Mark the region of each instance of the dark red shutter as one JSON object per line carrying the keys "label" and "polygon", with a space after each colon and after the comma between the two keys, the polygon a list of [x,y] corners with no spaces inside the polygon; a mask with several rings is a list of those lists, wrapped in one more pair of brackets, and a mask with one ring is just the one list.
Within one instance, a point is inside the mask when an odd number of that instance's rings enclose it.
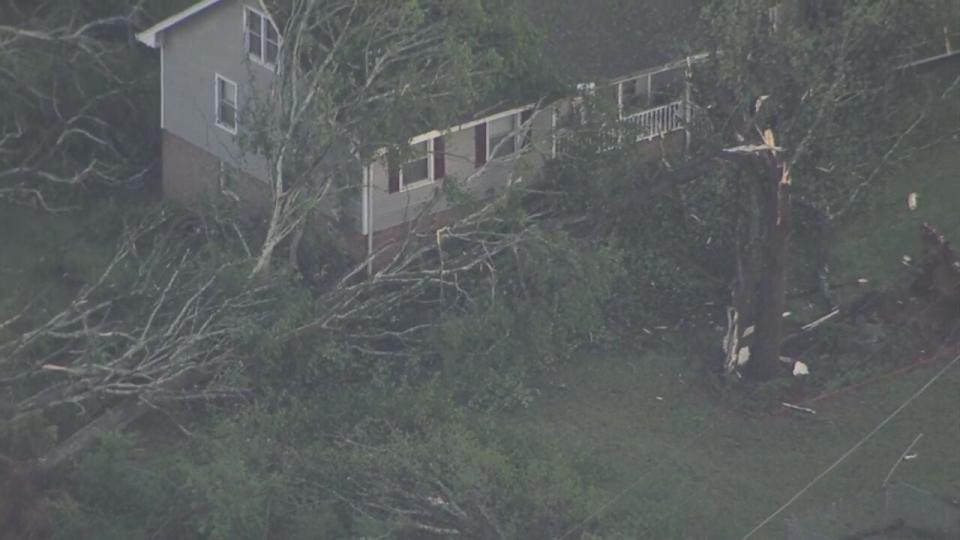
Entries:
{"label": "dark red shutter", "polygon": [[436,181],[445,177],[445,149],[444,138],[441,136],[435,138],[433,144],[434,174],[434,178]]}
{"label": "dark red shutter", "polygon": [[400,188],[400,170],[396,153],[389,154],[387,159],[388,165],[388,193],[394,193],[399,192]]}
{"label": "dark red shutter", "polygon": [[521,134],[522,140],[522,147],[525,148],[530,145],[532,137],[532,122],[529,126],[527,123],[533,117],[534,109],[529,109],[521,112],[521,124],[522,130]]}
{"label": "dark red shutter", "polygon": [[475,164],[478,168],[487,162],[487,123],[480,123],[475,128]]}

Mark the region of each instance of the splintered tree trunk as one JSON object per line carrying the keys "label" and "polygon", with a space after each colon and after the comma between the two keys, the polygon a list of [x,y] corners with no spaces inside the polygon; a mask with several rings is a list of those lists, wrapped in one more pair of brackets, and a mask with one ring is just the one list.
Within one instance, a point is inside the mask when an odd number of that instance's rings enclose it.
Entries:
{"label": "splintered tree trunk", "polygon": [[768,380],[780,372],[780,353],[783,334],[783,316],[785,306],[787,270],[791,229],[790,186],[789,172],[784,165],[765,168],[766,173],[758,181],[761,227],[761,265],[757,291],[755,336],[748,366],[748,373],[759,380]]}
{"label": "splintered tree trunk", "polygon": [[748,239],[746,248],[738,240],[735,253],[736,263],[736,276],[731,287],[731,304],[728,308],[728,327],[724,342],[725,357],[723,371],[726,375],[732,373],[739,367],[744,353],[750,353],[750,347],[744,345],[744,339],[751,335],[754,329],[756,296],[757,285],[756,280],[759,268],[759,259],[751,250],[749,246],[753,244],[753,240],[757,235],[758,224],[756,218],[751,218],[749,228]]}

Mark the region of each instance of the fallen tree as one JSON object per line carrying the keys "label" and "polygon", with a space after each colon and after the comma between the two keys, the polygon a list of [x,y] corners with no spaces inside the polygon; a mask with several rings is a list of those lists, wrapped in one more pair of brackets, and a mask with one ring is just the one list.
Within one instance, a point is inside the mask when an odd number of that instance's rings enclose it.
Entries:
{"label": "fallen tree", "polygon": [[[147,412],[174,403],[217,400],[240,395],[245,389],[240,381],[245,355],[242,347],[251,326],[262,323],[269,313],[271,286],[235,280],[237,262],[223,262],[188,233],[192,225],[177,221],[161,211],[146,216],[141,224],[125,229],[115,254],[97,278],[80,288],[68,304],[51,315],[36,313],[32,305],[0,324],[8,339],[0,345],[0,386],[5,394],[0,425],[5,432],[35,420],[74,409],[77,415],[68,423],[76,426],[38,454],[16,464],[8,460],[10,479],[34,482],[93,446],[106,433],[126,427]],[[14,531],[19,525],[7,523]]]}

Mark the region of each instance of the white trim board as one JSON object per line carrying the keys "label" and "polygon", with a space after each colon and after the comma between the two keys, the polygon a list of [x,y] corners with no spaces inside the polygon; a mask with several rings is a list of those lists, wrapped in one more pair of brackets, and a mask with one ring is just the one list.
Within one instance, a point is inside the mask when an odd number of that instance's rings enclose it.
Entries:
{"label": "white trim board", "polygon": [[137,40],[151,48],[157,48],[160,44],[157,38],[160,33],[167,29],[200,12],[224,0],[204,0],[159,22],[148,29],[136,34]]}
{"label": "white trim board", "polygon": [[164,50],[161,46],[160,51],[160,126],[161,130],[166,128],[166,123],[165,119],[166,113],[166,106],[165,85],[166,81],[165,76],[166,69],[165,68],[165,59]]}
{"label": "white trim board", "polygon": [[[204,0],[161,21],[149,28],[136,34],[136,39],[145,45],[152,48],[158,48],[161,44],[158,38],[164,31],[197,14],[225,0]],[[273,21],[273,20],[262,0],[258,2],[265,15]]]}
{"label": "white trim board", "polygon": [[[407,142],[410,144],[415,144],[436,138],[437,137],[462,131],[493,120],[509,115],[516,114],[529,110],[535,110],[537,104],[530,104],[495,113],[479,118],[448,128],[440,130],[433,130],[413,137]],[[376,157],[382,156],[388,151],[387,148],[381,148],[373,154]]]}

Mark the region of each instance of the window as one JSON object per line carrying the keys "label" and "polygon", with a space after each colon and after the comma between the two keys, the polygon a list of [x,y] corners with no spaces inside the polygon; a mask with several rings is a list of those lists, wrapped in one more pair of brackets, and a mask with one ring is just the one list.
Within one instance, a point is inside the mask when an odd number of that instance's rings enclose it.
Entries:
{"label": "window", "polygon": [[443,136],[439,136],[432,139],[410,145],[413,158],[399,165],[395,154],[388,157],[388,193],[394,193],[422,186],[445,177],[445,145]]}
{"label": "window", "polygon": [[430,161],[430,141],[426,141],[412,145],[411,149],[414,155],[414,159],[405,163],[402,167],[401,176],[401,186],[406,187],[421,182],[431,180]]}
{"label": "window", "polygon": [[517,113],[513,113],[497,117],[491,120],[477,124],[475,128],[475,167],[481,167],[490,159],[508,157],[531,145],[531,127],[529,122],[533,116],[534,109],[530,108]]}
{"label": "window", "polygon": [[218,126],[235,135],[237,131],[238,115],[238,89],[237,84],[217,74],[215,80],[216,122]]}
{"label": "window", "polygon": [[278,31],[268,17],[250,8],[245,9],[245,37],[248,55],[254,61],[271,68],[275,67],[277,62],[280,44]]}
{"label": "window", "polygon": [[644,76],[639,78],[626,81],[620,83],[621,101],[622,112],[625,117],[649,108],[650,92],[649,85],[650,81],[649,77]]}
{"label": "window", "polygon": [[490,159],[498,158],[508,156],[516,152],[517,148],[515,131],[517,126],[517,115],[510,115],[493,120],[488,123],[489,149]]}

